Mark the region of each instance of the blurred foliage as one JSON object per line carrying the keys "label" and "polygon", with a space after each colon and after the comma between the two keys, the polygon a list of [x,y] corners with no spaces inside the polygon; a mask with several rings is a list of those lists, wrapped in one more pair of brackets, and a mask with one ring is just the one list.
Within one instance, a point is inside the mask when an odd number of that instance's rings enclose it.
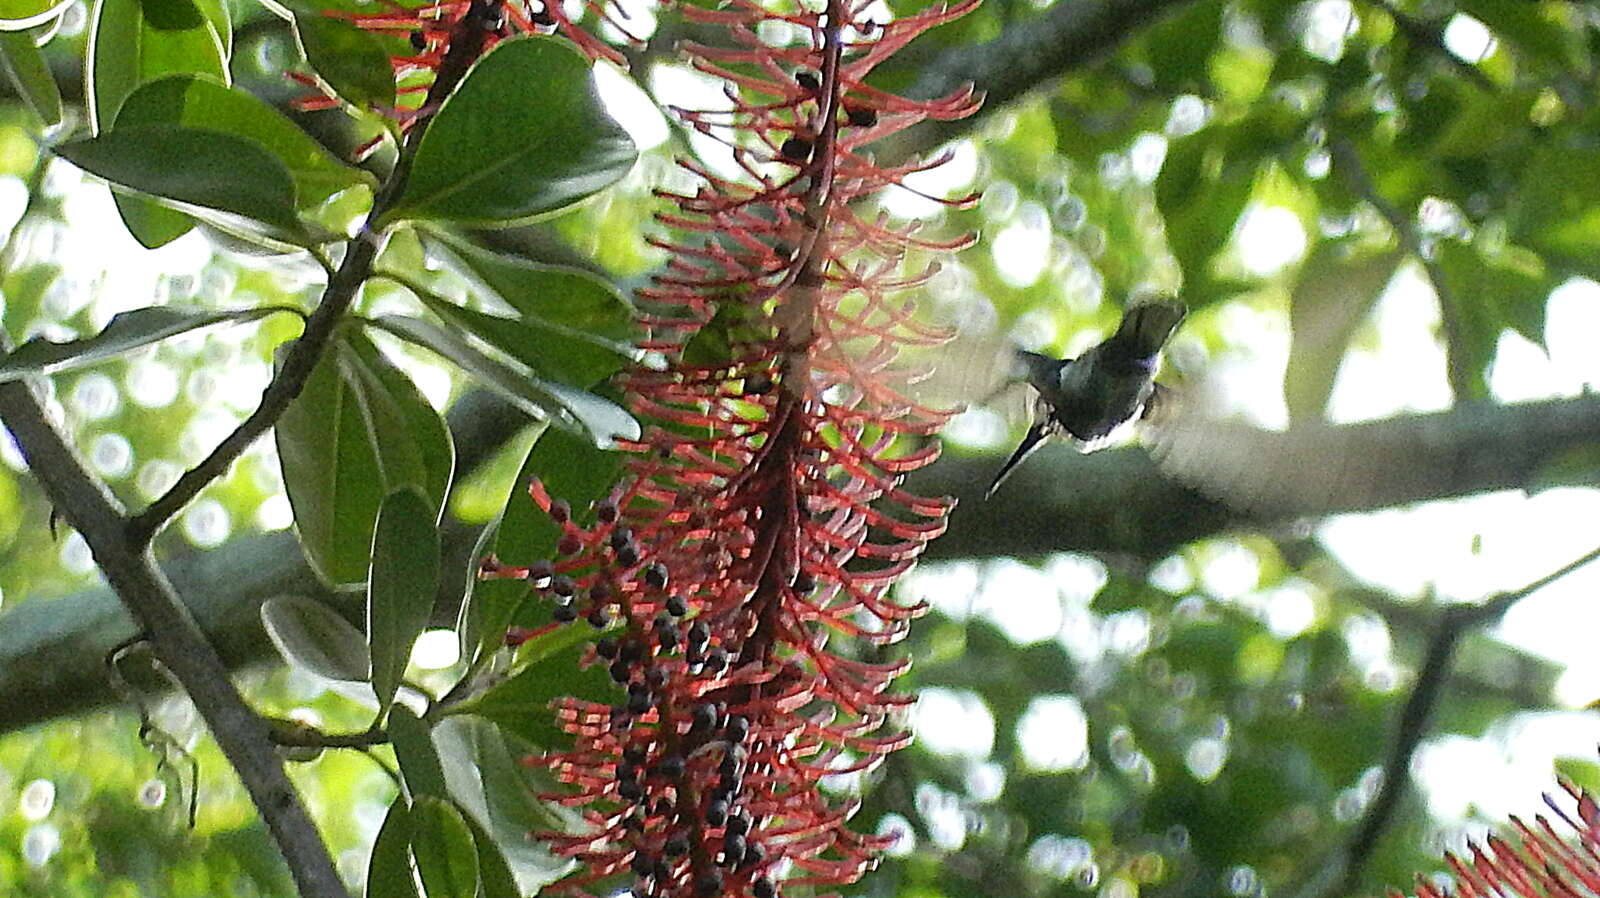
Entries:
{"label": "blurred foliage", "polygon": [[[1600,119],[1593,85],[1600,40],[1589,5],[1558,0],[1192,1],[1016,103],[988,111],[957,152],[974,184],[928,181],[949,196],[982,187],[985,199],[970,211],[919,208],[936,232],[981,231],[985,242],[946,265],[930,291],[934,306],[987,302],[1000,328],[1062,352],[1084,347],[1113,324],[1126,297],[1179,290],[1192,311],[1179,354],[1187,368],[1233,353],[1263,352],[1226,327],[1241,309],[1260,314],[1287,343],[1286,409],[1295,418],[1321,415],[1341,359],[1371,336],[1367,313],[1397,272],[1419,273],[1440,296],[1439,337],[1456,400],[1481,400],[1504,332],[1542,344],[1549,291],[1575,276],[1600,277]],[[863,791],[860,828],[902,828],[913,837],[852,892],[869,896],[1290,895],[1311,884],[1369,805],[1428,632],[1428,604],[1359,588],[1314,541],[1244,536],[1201,542],[1168,559],[978,561],[922,571],[902,589],[934,597],[935,609],[894,652],[917,659],[905,683],[970,726],[959,745],[928,739],[837,788]],[[201,775],[196,825],[188,828],[182,754],[147,747],[132,706],[0,736],[0,891],[26,896],[290,895],[288,877],[226,764],[178,701],[155,699],[159,732],[192,753]],[[191,238],[146,256],[103,251],[131,247],[104,191],[52,164],[5,274],[3,325],[13,340],[94,334],[118,311],[165,300],[211,306],[312,305],[322,276],[317,266],[237,254]],[[119,497],[138,504],[156,496],[249,411],[271,371],[273,349],[299,328],[289,315],[209,329],[48,381],[74,441]],[[9,443],[0,450],[0,600],[43,602],[96,582],[81,539],[51,534],[50,511]],[[648,243],[653,189],[681,177],[668,160],[691,145],[677,133],[607,194],[544,223],[570,253],[628,286],[661,262]],[[1434,717],[1434,731],[1476,737],[1551,702],[1552,667],[1480,635],[1461,649],[1461,674]],[[342,750],[292,768],[347,877],[358,882],[396,785],[372,759]],[[274,447],[264,440],[209,489],[156,545],[163,557],[214,549],[239,534],[289,525]],[[884,88],[903,89],[950,53],[1051,15],[1054,5],[991,0],[975,14],[930,34],[880,74]],[[310,716],[331,731],[362,730],[372,713],[335,684],[282,670],[248,676],[249,697],[273,716]],[[1439,843],[1459,821],[1433,821],[1414,797],[1405,801],[1362,876],[1364,895],[1436,866]],[[288,32],[253,6],[234,4],[236,83],[277,102],[293,95],[280,74],[296,57]],[[13,100],[0,108],[0,218],[14,219],[37,161],[33,114]],[[1268,206],[1288,213],[1272,223],[1304,235],[1304,248],[1266,264],[1248,258],[1239,235]],[[466,387],[433,358],[379,336],[440,408]],[[1018,572],[1040,632],[1017,635],[986,585]],[[481,498],[456,496],[479,519],[493,514],[527,443],[501,456]],[[298,119],[333,146],[349,148],[372,134],[370,123],[339,127],[324,113]],[[401,292],[381,283],[366,288],[357,312],[422,314]],[[60,74],[83,54],[82,10],[45,53]],[[1481,58],[1461,59],[1446,44],[1479,23],[1492,39]],[[1308,608],[1296,626],[1275,622],[1270,607],[1288,601]],[[524,613],[514,597],[486,594],[500,620]],[[1595,780],[1593,763],[1573,760],[1564,771],[1581,782]],[[464,287],[442,271],[429,286],[455,297]],[[526,702],[539,705],[560,685],[541,681]],[[1231,582],[1213,573],[1219,563],[1248,572]]]}

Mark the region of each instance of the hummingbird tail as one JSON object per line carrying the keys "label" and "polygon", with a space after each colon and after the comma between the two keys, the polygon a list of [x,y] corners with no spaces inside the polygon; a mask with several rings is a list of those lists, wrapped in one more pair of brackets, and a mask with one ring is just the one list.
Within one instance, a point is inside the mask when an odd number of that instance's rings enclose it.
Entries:
{"label": "hummingbird tail", "polygon": [[1174,300],[1161,300],[1136,305],[1127,309],[1116,333],[1109,342],[1114,342],[1127,349],[1131,356],[1137,358],[1151,358],[1159,352],[1186,314],[1186,306]]}
{"label": "hummingbird tail", "polygon": [[1046,420],[1035,424],[1028,431],[1021,443],[1002,467],[985,493],[985,500],[991,497],[1016,468],[1041,445],[1049,431],[1050,422]]}

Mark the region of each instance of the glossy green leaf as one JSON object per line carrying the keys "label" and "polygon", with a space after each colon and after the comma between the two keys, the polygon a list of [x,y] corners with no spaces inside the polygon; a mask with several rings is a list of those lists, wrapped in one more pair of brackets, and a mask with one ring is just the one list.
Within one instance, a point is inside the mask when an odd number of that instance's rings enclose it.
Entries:
{"label": "glossy green leaf", "polygon": [[517,651],[517,663],[520,669],[515,675],[462,706],[462,710],[481,716],[501,726],[505,731],[542,748],[555,749],[570,746],[573,740],[556,721],[549,703],[558,698],[569,697],[602,703],[614,703],[622,692],[611,679],[605,664],[580,667],[579,663],[596,634],[583,623],[558,628],[524,644]]}
{"label": "glossy green leaf", "polygon": [[46,24],[52,21],[63,13],[70,4],[72,0],[0,0],[0,30],[11,31],[20,30]]}
{"label": "glossy green leaf", "polygon": [[406,669],[414,642],[428,623],[437,592],[440,574],[439,535],[435,521],[436,509],[418,489],[409,485],[386,495],[380,507],[375,527],[367,594],[367,631],[372,663],[372,683],[381,707],[391,703]]}
{"label": "glossy green leaf", "polygon": [[177,125],[220,132],[255,142],[278,159],[294,180],[296,201],[301,208],[316,207],[335,193],[363,183],[376,187],[373,177],[340,161],[291,120],[261,100],[241,90],[229,88],[208,76],[182,74],[169,76],[144,84],[126,98],[116,120],[117,131],[127,127],[154,125]]}
{"label": "glossy green leaf", "polygon": [[471,833],[477,856],[480,881],[479,898],[522,898],[523,892],[518,886],[516,879],[501,848],[490,834],[468,814],[463,814],[463,819]]}
{"label": "glossy green leaf", "polygon": [[366,881],[365,898],[420,898],[409,851],[412,830],[406,798],[399,794],[391,804],[374,842],[368,866]]}
{"label": "glossy green leaf", "polygon": [[345,332],[332,344],[311,374],[304,390],[279,420],[274,430],[286,489],[295,514],[297,533],[313,569],[329,584],[358,583],[367,577],[374,525],[384,495],[407,486],[418,488],[429,500],[436,521],[443,504],[453,466],[453,448],[443,422],[410,381],[360,333]]}
{"label": "glossy green leaf", "polygon": [[502,225],[527,220],[586,198],[625,176],[638,156],[629,135],[606,114],[592,83],[589,61],[566,41],[554,37],[528,36],[501,42],[472,68],[429,125],[419,147],[407,182],[387,217],[444,220],[484,225]]}
{"label": "glossy green leaf", "polygon": [[59,90],[31,33],[26,31],[0,31],[0,67],[15,91],[35,114],[48,126],[58,124],[62,119],[62,106]]}
{"label": "glossy green leaf", "polygon": [[611,401],[566,385],[542,380],[536,377],[519,362],[491,357],[456,334],[423,320],[406,316],[385,316],[373,322],[397,336],[433,352],[452,362],[487,386],[499,392],[526,413],[540,420],[549,420],[566,429],[585,434],[598,445],[607,446],[616,438],[637,439],[640,433],[638,423],[624,410]]}
{"label": "glossy green leaf", "polygon": [[475,898],[479,889],[478,854],[470,831],[460,811],[447,801],[431,796],[423,796],[414,800],[410,812],[412,830],[411,849],[427,898]]}
{"label": "glossy green leaf", "polygon": [[222,323],[248,322],[283,309],[257,308],[226,312],[179,306],[156,306],[116,314],[100,332],[90,337],[62,343],[36,338],[27,341],[8,354],[0,355],[0,382],[34,374],[50,374],[90,365],[189,331]]}
{"label": "glossy green leaf", "polygon": [[395,105],[395,77],[388,53],[381,42],[371,33],[346,20],[321,15],[300,13],[295,16],[295,29],[308,64],[323,81],[342,99],[358,107],[386,109]]}
{"label": "glossy green leaf", "polygon": [[370,664],[365,640],[359,630],[326,605],[301,596],[280,596],[266,600],[259,609],[265,631],[282,656],[292,665],[330,680],[360,682],[367,680]]}
{"label": "glossy green leaf", "polygon": [[429,252],[455,263],[453,267],[469,279],[478,293],[501,300],[518,314],[513,318],[465,308],[432,295],[418,295],[431,312],[522,362],[541,377],[580,387],[588,387],[619,371],[633,351],[626,341],[635,328],[632,308],[610,283],[587,272],[515,260],[466,245],[447,245],[437,239],[423,239]]}
{"label": "glossy green leaf", "polygon": [[[232,29],[219,26],[219,13],[206,11],[221,5],[217,0],[206,0],[203,7],[187,0],[96,0],[91,16],[85,84],[92,133],[98,134],[112,126],[125,99],[144,83],[170,74],[187,73],[208,75],[228,84],[227,49]],[[183,212],[160,206],[141,197],[118,194],[114,198],[121,216],[135,238],[148,247],[158,247],[186,233],[194,224]]]}
{"label": "glossy green leaf", "polygon": [[573,813],[537,799],[535,793],[557,789],[557,784],[547,771],[523,768],[495,723],[472,715],[454,715],[440,722],[433,732],[452,798],[471,824],[479,826],[499,847],[498,853],[519,894],[531,894],[560,877],[571,868],[571,861],[557,856],[528,834],[543,831],[564,831],[576,826],[579,818]]}
{"label": "glossy green leaf", "polygon": [[431,735],[431,725],[420,719],[403,705],[396,704],[391,707],[386,726],[408,793],[414,802],[423,797],[446,800],[449,795],[444,772]]}
{"label": "glossy green leaf", "polygon": [[56,145],[55,152],[89,172],[122,187],[190,207],[206,209],[266,225],[284,239],[306,239],[295,212],[295,186],[286,166],[256,142],[216,131],[180,126],[160,125],[119,128],[92,138]]}

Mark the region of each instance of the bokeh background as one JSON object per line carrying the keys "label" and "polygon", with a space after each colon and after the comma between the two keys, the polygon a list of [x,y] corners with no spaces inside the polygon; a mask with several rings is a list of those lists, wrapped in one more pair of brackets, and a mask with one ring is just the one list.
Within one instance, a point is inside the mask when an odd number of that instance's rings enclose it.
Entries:
{"label": "bokeh background", "polygon": [[[885,160],[948,149],[952,161],[880,201],[888,216],[924,218],[937,234],[978,231],[981,243],[944,264],[923,305],[982,346],[1005,341],[1069,356],[1105,337],[1130,299],[1177,292],[1192,310],[1169,351],[1163,380],[1262,427],[1393,418],[1402,427],[1436,422],[1450,460],[1430,501],[1304,515],[1237,512],[1164,475],[1137,446],[1041,453],[990,503],[980,493],[1024,425],[1005,400],[964,413],[947,432],[947,457],[918,486],[964,497],[947,536],[899,589],[932,608],[898,652],[912,655],[918,742],[875,771],[828,782],[841,797],[860,796],[859,828],[903,833],[899,846],[853,893],[880,896],[1378,895],[1510,815],[1534,812],[1557,774],[1598,785],[1600,657],[1594,650],[1600,570],[1583,569],[1522,597],[1523,588],[1600,546],[1600,406],[1586,393],[1600,378],[1600,100],[1595,91],[1600,18],[1592,4],[1562,0],[990,0],[977,13],[928,35],[880,69],[880,86],[925,97],[971,79],[990,95],[980,117],[914,129],[879,150]],[[49,509],[8,438],[0,457],[0,894],[48,896],[278,896],[292,888],[251,807],[189,708],[136,658],[104,659],[131,632],[76,534],[52,532]],[[153,252],[126,236],[106,189],[62,162],[40,163],[38,121],[10,96],[0,102],[0,225],[9,232],[2,323],[13,339],[93,333],[118,312],[166,300],[225,306],[314,303],[321,269],[305,259],[241,256],[194,233]],[[49,382],[54,402],[88,462],[130,503],[153,499],[252,408],[288,321],[201,331]],[[357,598],[326,595],[300,561],[271,443],[263,440],[163,536],[157,546],[265,712],[355,731],[371,719],[360,697],[281,664],[254,609],[275,594],[311,595],[354,613]],[[505,252],[590,268],[634,287],[662,262],[647,245],[653,189],[680,179],[673,156],[721,152],[670,125],[655,105],[717,106],[721,87],[673,60],[684,26],[641,6],[631,74],[598,66],[601,94],[647,154],[623,185],[557,220],[483,237]],[[499,509],[529,438],[520,422],[428,358],[385,343],[453,423],[465,471],[452,500],[463,572],[471,528]],[[395,787],[382,750],[318,755],[291,770],[354,883]],[[293,100],[298,52],[284,23],[253,4],[233,3],[235,82],[280,105]],[[70,7],[47,53],[69,104],[81,95],[86,7]],[[417,643],[413,674],[426,684],[451,681],[455,640],[430,634]],[[369,136],[336,111],[296,116],[340,152]],[[408,300],[369,286],[358,308],[371,313]],[[983,201],[962,211],[929,200],[976,191]],[[978,351],[938,359],[948,369],[985,364]],[[1548,401],[1514,420],[1504,405]],[[877,2],[885,18],[918,5]],[[1495,614],[1452,611],[1490,601]]]}

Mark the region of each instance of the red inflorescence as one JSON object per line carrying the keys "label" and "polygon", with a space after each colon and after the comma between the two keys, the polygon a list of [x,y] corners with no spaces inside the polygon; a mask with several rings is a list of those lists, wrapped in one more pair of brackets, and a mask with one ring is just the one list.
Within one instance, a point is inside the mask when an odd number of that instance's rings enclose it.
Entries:
{"label": "red inflorescence", "polygon": [[[828,799],[818,788],[824,777],[868,769],[910,740],[894,719],[913,699],[889,691],[906,662],[878,663],[828,649],[832,636],[892,643],[925,608],[896,603],[888,589],[944,527],[951,500],[918,498],[900,488],[903,474],[933,461],[939,451],[929,436],[950,414],[902,396],[892,362],[906,345],[937,345],[946,335],[915,320],[905,290],[926,282],[932,266],[908,272],[907,252],[945,253],[972,242],[920,239],[912,226],[862,214],[857,201],[928,165],[877,166],[865,144],[925,118],[957,118],[976,110],[970,90],[927,103],[901,99],[863,84],[872,68],[919,33],[970,11],[973,0],[887,22],[873,22],[864,3],[780,14],[746,0],[712,10],[685,3],[682,16],[728,29],[736,49],[687,46],[693,65],[728,82],[731,112],[677,111],[688,127],[724,141],[742,175],[721,176],[698,162],[681,163],[703,181],[694,193],[668,194],[679,210],[662,218],[684,235],[665,270],[640,297],[647,332],[640,346],[665,364],[625,372],[620,381],[635,412],[652,426],[630,452],[627,475],[582,528],[567,505],[533,483],[531,497],[564,529],[556,560],[524,569],[486,567],[485,576],[522,576],[556,603],[556,621],[620,627],[596,644],[591,661],[605,664],[627,696],[614,706],[570,699],[555,708],[573,749],[529,759],[574,788],[547,799],[582,808],[590,829],[578,835],[547,834],[554,848],[583,865],[564,885],[574,892],[630,876],[637,896],[774,896],[784,887],[842,885],[860,877],[894,838],[862,835],[845,826],[855,805]],[[767,46],[757,35],[762,32],[794,35],[787,47]]]}
{"label": "red inflorescence", "polygon": [[[1419,877],[1414,898],[1578,898],[1600,894],[1600,806],[1588,792],[1563,779],[1562,787],[1575,803],[1576,819],[1549,795],[1544,799],[1555,817],[1569,830],[1565,835],[1542,814],[1536,816],[1532,824],[1513,816],[1509,823],[1515,839],[1490,836],[1483,845],[1471,845],[1469,858],[1451,855],[1446,859],[1452,873],[1450,888]],[[1404,898],[1397,892],[1391,892],[1392,898]]]}
{"label": "red inflorescence", "polygon": [[[622,64],[622,54],[572,21],[558,0],[456,0],[411,7],[388,0],[389,10],[376,13],[353,13],[329,9],[325,15],[342,18],[375,33],[408,40],[412,52],[394,55],[390,59],[402,96],[426,96],[433,85],[428,75],[453,64],[463,70],[500,40],[516,34],[560,33],[592,59],[605,59]],[[298,101],[296,105],[303,109],[333,108],[340,103],[331,91],[311,76],[290,76],[325,93]],[[603,0],[586,0],[584,7],[623,36],[629,34]],[[425,101],[421,107],[377,111],[389,114],[405,127],[433,111]]]}

